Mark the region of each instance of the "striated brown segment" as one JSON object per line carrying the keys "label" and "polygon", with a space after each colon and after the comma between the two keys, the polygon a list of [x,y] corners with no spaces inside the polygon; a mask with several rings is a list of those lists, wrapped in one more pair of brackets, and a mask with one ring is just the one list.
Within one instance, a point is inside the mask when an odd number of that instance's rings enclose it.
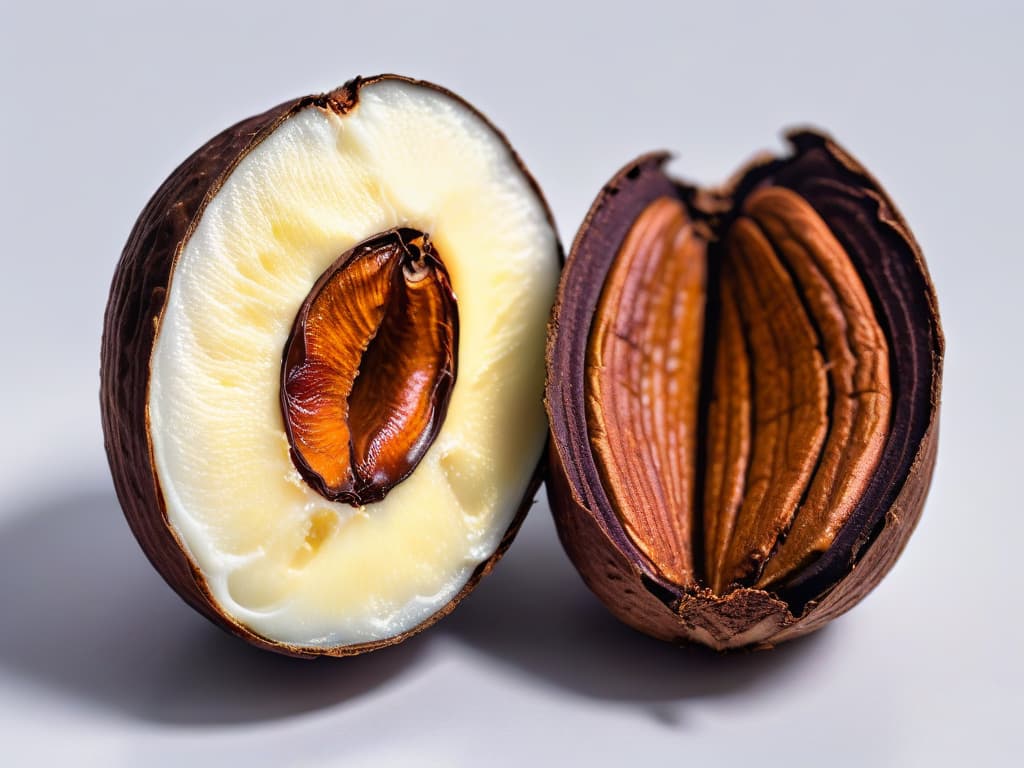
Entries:
{"label": "striated brown segment", "polygon": [[[541,482],[545,458],[539,463],[517,513],[494,554],[478,566],[458,594],[440,610],[413,629],[396,636],[362,644],[313,651],[263,638],[221,611],[211,595],[204,578],[168,523],[163,496],[153,464],[147,411],[151,353],[178,256],[209,203],[238,163],[287,119],[304,108],[327,109],[341,116],[357,108],[361,89],[383,80],[398,81],[433,90],[457,101],[478,116],[508,146],[507,140],[483,115],[448,90],[426,82],[393,75],[382,75],[370,78],[357,78],[329,93],[292,100],[240,122],[214,137],[176,168],[148,202],[133,227],[114,274],[104,320],[100,376],[100,400],[105,446],[117,495],[131,529],[154,568],[186,602],[217,625],[259,647],[290,656],[309,658],[320,655],[350,656],[406,641],[450,613],[493,568],[514,539]],[[537,198],[544,201],[540,188],[510,146],[509,150]]]}
{"label": "striated brown segment", "polygon": [[[547,403],[553,436],[548,496],[563,544],[588,585],[620,619],[642,631],[672,642],[699,642],[717,649],[769,646],[816,629],[855,605],[880,581],[904,548],[923,507],[935,459],[943,342],[933,290],[921,254],[908,229],[876,181],[829,138],[805,130],[789,136],[795,152],[790,157],[758,159],[727,188],[706,191],[672,183],[660,169],[664,156],[646,156],[624,168],[598,196],[577,236],[562,281],[549,333]],[[652,271],[682,269],[649,264],[670,257],[664,247],[633,254],[628,237],[632,226],[673,196],[691,221],[708,233],[707,304],[694,420],[696,473],[698,516],[693,516],[692,496],[644,513],[649,516],[694,521],[667,550],[689,550],[695,579],[679,579],[663,567],[666,525],[649,525],[660,534],[639,542],[622,509],[631,499],[609,477],[592,434],[603,435],[603,453],[616,458],[621,476],[650,475],[662,448],[634,451],[623,420],[619,437],[601,426],[612,406],[592,398],[592,352],[608,343],[599,329],[616,327],[616,319],[599,316],[617,306],[627,313],[644,300],[604,302],[616,285],[644,284],[640,277],[622,277],[621,269]],[[693,391],[671,407],[647,399],[665,412],[682,413]],[[635,359],[655,359],[659,353],[644,347]],[[631,412],[634,425],[644,425],[644,413]],[[647,345],[667,343],[649,334]],[[616,372],[602,371],[607,380],[616,381]],[[641,393],[643,381],[630,382]]]}
{"label": "striated brown segment", "polygon": [[[679,196],[676,187],[659,169],[668,157],[662,153],[641,157],[622,170],[605,186],[579,231],[566,266],[580,276],[593,275],[597,277],[568,280],[564,271],[548,331],[545,403],[551,428],[551,466],[546,485],[556,522],[569,520],[560,513],[576,508],[582,512],[573,530],[584,530],[592,523],[600,528],[599,542],[606,540],[627,563],[646,563],[646,558],[626,533],[609,501],[593,455],[584,402],[586,387],[584,375],[589,329],[603,289],[603,277],[630,229],[644,209],[659,198]],[[670,596],[672,584],[651,568],[642,575],[653,591]],[[593,589],[600,576],[589,579],[583,565],[592,562],[583,556],[573,560]],[[574,553],[569,544],[570,538],[560,526],[560,535],[571,557]],[[640,571],[634,569],[634,578],[640,579]],[[644,588],[648,600],[654,593]]]}
{"label": "striated brown segment", "polygon": [[[635,222],[608,276],[592,330],[587,366],[587,409],[595,458],[611,502],[632,541],[667,579],[682,586],[694,583],[693,559],[689,546],[695,510],[698,383],[705,294],[706,242],[695,232],[680,201],[665,197],[652,203]],[[681,514],[660,515],[661,510],[674,510]]]}
{"label": "striated brown segment", "polygon": [[889,426],[891,398],[888,344],[860,278],[835,237],[810,205],[790,189],[771,187],[758,190],[745,202],[744,211],[786,260],[821,332],[824,355],[829,362],[831,412],[828,437],[814,479],[782,544],[767,563],[757,585],[765,587],[791,574],[828,549],[852,513],[880,459]]}
{"label": "striated brown segment", "polygon": [[455,379],[458,330],[456,301],[446,270],[427,236],[413,229],[399,229],[380,234],[344,253],[321,277],[302,305],[285,348],[281,392],[282,411],[294,463],[310,485],[327,498],[358,506],[377,501],[412,472],[434,440],[444,420]]}
{"label": "striated brown segment", "polygon": [[780,535],[788,529],[798,504],[814,472],[828,426],[828,390],[824,360],[818,348],[819,339],[790,276],[763,235],[747,221],[740,218],[729,231],[723,256],[722,289],[736,295],[739,318],[751,359],[752,452],[743,491],[743,498],[720,571],[711,575],[714,590],[721,593],[728,584],[743,583],[760,572]]}

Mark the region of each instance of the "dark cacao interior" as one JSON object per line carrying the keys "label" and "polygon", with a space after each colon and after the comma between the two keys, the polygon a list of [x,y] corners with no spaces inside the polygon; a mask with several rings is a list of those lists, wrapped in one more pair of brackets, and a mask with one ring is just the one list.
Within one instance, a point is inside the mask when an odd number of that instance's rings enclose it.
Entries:
{"label": "dark cacao interior", "polygon": [[[696,503],[689,535],[696,584],[683,585],[668,577],[635,544],[608,494],[607,477],[595,462],[586,406],[588,345],[605,281],[634,222],[656,199],[677,198],[707,239],[707,302],[697,424],[698,468],[706,464],[708,413],[721,306],[717,296],[727,238],[745,203],[758,190],[773,186],[790,190],[809,204],[841,245],[857,273],[888,344],[888,377],[892,395],[882,446],[855,504],[826,550],[787,572],[770,586],[770,591],[786,601],[795,615],[850,573],[861,554],[878,533],[905,481],[930,422],[933,365],[941,350],[941,337],[934,323],[933,297],[914,242],[876,183],[819,135],[803,131],[790,136],[794,155],[753,165],[730,189],[710,191],[675,183],[662,172],[663,154],[641,158],[605,192],[604,205],[593,211],[577,239],[558,310],[559,342],[549,350],[549,366],[572,377],[560,391],[564,396],[549,401],[556,441],[568,456],[564,466],[569,480],[580,492],[587,507],[598,514],[618,547],[649,567],[645,580],[664,602],[686,591],[708,587],[708,566],[703,555],[705,477],[702,469],[696,473]],[[757,574],[717,587],[726,590],[755,583]],[[785,542],[785,530],[774,548]]]}

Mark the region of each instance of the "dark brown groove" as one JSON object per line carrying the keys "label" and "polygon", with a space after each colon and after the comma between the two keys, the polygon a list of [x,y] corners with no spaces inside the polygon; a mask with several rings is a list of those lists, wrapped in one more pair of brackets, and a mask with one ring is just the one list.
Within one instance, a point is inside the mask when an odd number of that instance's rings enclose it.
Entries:
{"label": "dark brown groove", "polygon": [[713,392],[714,371],[717,359],[717,347],[718,331],[721,319],[721,303],[718,299],[721,281],[722,260],[717,253],[717,244],[709,241],[705,247],[706,270],[706,294],[704,322],[697,404],[697,443],[695,492],[694,496],[693,529],[690,545],[695,579],[700,584],[708,584],[710,580],[704,544],[707,530],[705,505],[707,489],[707,473],[702,470],[706,467],[709,448],[709,413]]}
{"label": "dark brown groove", "polygon": [[[744,352],[749,362],[747,367],[748,381],[748,390],[751,394],[755,392],[755,377],[753,361],[753,352],[750,340],[749,322],[743,313],[739,311],[738,299],[734,299],[737,303],[737,316],[744,331],[740,335],[744,348]],[[748,417],[750,446],[748,458],[744,470],[744,476],[743,480],[744,494],[749,486],[750,474],[753,464],[752,460],[754,447],[755,428],[758,421],[758,410],[756,397],[751,396],[748,403],[749,413]],[[734,582],[726,585],[727,591],[740,586]],[[737,512],[737,518],[742,507],[742,503]],[[723,558],[723,567],[725,562]]]}

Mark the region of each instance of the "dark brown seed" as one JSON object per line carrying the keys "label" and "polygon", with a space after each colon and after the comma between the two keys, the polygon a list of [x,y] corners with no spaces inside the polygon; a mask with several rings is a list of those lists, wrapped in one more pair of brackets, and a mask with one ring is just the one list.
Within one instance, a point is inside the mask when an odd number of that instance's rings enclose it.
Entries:
{"label": "dark brown seed", "polygon": [[346,252],[323,274],[302,305],[286,346],[282,371],[281,404],[293,461],[308,483],[327,498],[357,506],[381,500],[390,489],[411,473],[433,442],[444,419],[456,374],[457,308],[446,270],[426,235],[412,229],[398,229],[377,235]]}

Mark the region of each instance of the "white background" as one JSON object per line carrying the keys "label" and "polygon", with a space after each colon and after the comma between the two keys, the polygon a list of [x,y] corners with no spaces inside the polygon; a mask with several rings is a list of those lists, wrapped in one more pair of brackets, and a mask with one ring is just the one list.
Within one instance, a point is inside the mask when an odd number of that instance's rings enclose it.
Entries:
{"label": "white background", "polygon": [[[617,12],[554,3],[343,2],[220,5],[184,2],[145,5],[10,3],[0,22],[0,233],[0,371],[0,764],[328,766],[453,765],[787,765],[1019,765],[1023,695],[1021,441],[1024,128],[1024,20],[1020,4],[971,3],[621,3]],[[939,467],[922,523],[894,572],[862,605],[818,635],[771,653],[722,657],[664,646],[616,624],[583,586],[560,550],[543,499],[498,571],[448,620],[401,647],[351,660],[300,663],[251,649],[214,628],[180,602],[149,567],[120,516],[106,467],[98,416],[98,354],[102,315],[111,273],[135,217],[156,186],[184,156],[226,125],[282,101],[380,71],[394,71],[443,83],[476,104],[506,132],[547,192],[566,245],[601,184],[633,155],[662,146],[678,153],[675,170],[703,183],[721,181],[757,148],[776,148],[781,127],[807,121],[828,128],[884,182],[922,242],[938,291],[948,344]]]}

